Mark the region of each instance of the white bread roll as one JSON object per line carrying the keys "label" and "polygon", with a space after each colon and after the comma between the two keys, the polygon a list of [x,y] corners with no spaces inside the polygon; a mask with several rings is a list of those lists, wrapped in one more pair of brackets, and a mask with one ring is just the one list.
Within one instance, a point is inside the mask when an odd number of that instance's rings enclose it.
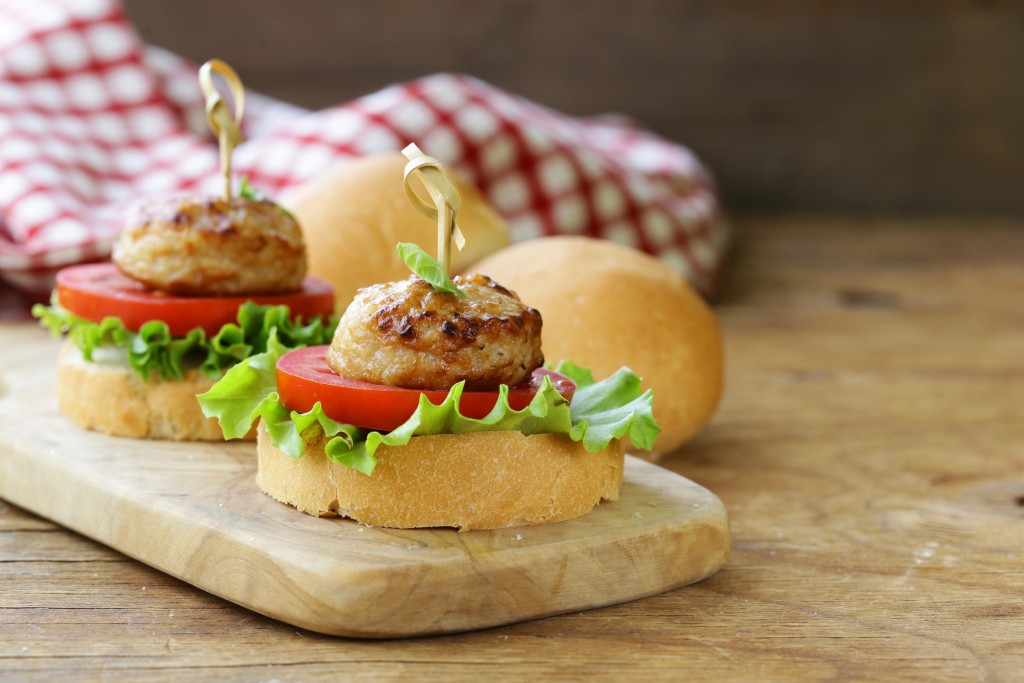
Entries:
{"label": "white bread roll", "polygon": [[543,318],[543,351],[549,363],[567,359],[591,369],[598,380],[609,375],[625,364],[644,379],[644,387],[654,389],[654,416],[662,429],[651,457],[657,458],[678,448],[708,422],[719,401],[723,383],[723,349],[718,323],[707,305],[675,269],[647,254],[610,242],[578,237],[547,237],[516,244],[476,263],[468,271],[486,274],[517,293],[525,303],[539,310]]}
{"label": "white bread roll", "polygon": [[317,516],[343,515],[372,526],[397,528],[454,527],[464,530],[498,528],[555,522],[588,514],[601,500],[617,500],[623,479],[624,447],[618,439],[598,453],[590,453],[564,435],[543,434],[526,436],[518,432],[486,432],[415,437],[404,447],[380,447],[376,454],[378,464],[372,477],[329,460],[324,453],[325,437],[308,442],[304,456],[294,459],[273,446],[261,420],[257,428],[258,462],[257,484],[265,493],[306,513]]}
{"label": "white bread roll", "polygon": [[185,441],[205,440],[223,441],[223,434],[216,420],[204,417],[195,395],[207,391],[216,380],[207,377],[195,368],[186,371],[183,380],[162,380],[152,377],[146,382],[129,366],[124,349],[101,348],[94,351],[94,362],[86,361],[72,340],[65,340],[59,356],[57,375],[57,396],[60,409],[82,427],[118,436]]}
{"label": "white bread roll", "polygon": [[[281,197],[281,203],[298,218],[306,242],[310,274],[324,278],[335,286],[337,310],[341,311],[349,304],[358,288],[379,283],[406,279],[411,273],[396,253],[397,242],[413,242],[436,257],[437,223],[419,212],[405,195],[403,173],[407,160],[399,152],[363,157],[342,163]],[[448,173],[460,194],[462,207],[457,216],[457,221],[466,238],[466,249],[461,252],[452,246],[452,271],[457,272],[509,243],[506,225],[477,189]],[[412,181],[422,197],[428,197],[416,175]]]}

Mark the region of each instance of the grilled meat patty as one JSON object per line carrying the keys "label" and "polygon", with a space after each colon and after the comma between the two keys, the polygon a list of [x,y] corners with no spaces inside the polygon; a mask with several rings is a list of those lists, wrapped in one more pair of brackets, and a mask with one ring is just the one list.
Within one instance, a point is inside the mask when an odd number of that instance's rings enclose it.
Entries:
{"label": "grilled meat patty", "polygon": [[273,202],[234,196],[229,202],[219,198],[178,197],[140,205],[130,218],[114,247],[113,260],[126,275],[154,289],[181,295],[232,296],[236,295],[282,293],[299,289],[306,272],[305,245],[297,222]]}
{"label": "grilled meat patty", "polygon": [[334,371],[348,379],[415,389],[447,390],[456,383],[465,379],[467,389],[492,389],[501,384],[515,385],[527,379],[534,369],[542,365],[541,340],[542,319],[538,311],[523,304],[515,294],[484,275],[455,276],[453,282],[468,298],[436,291],[431,285],[415,276],[403,281],[375,285],[361,289],[342,317],[327,355],[327,362]]}

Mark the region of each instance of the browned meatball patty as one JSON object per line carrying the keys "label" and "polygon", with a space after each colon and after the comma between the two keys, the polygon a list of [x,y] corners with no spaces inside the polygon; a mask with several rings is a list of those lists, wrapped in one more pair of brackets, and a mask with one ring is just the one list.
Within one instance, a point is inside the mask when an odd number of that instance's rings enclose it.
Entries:
{"label": "browned meatball patty", "polygon": [[326,357],[331,368],[341,376],[349,379],[414,389],[446,390],[463,379],[468,389],[490,389],[502,384],[515,385],[528,378],[534,369],[542,365],[541,340],[542,319],[538,311],[523,304],[515,294],[484,275],[455,276],[454,283],[468,298],[436,291],[430,284],[414,276],[404,281],[376,285],[361,289],[342,317]]}
{"label": "browned meatball patty", "polygon": [[296,221],[270,201],[236,197],[229,201],[219,198],[178,198],[141,205],[130,218],[114,247],[113,260],[126,275],[152,288],[175,294],[218,296],[279,293],[299,289],[306,272],[306,253],[301,231]]}

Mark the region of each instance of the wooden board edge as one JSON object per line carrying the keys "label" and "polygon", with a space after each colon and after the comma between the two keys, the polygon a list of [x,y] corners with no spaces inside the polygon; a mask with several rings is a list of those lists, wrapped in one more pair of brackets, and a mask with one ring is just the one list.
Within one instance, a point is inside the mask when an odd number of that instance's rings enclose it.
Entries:
{"label": "wooden board edge", "polygon": [[[554,562],[560,557],[569,564],[561,574],[562,585],[588,585],[595,580],[587,563],[594,558],[606,567],[605,574],[619,576],[637,563],[655,563],[668,552],[681,558],[704,556],[706,561],[695,567],[684,564],[650,582],[643,590],[604,584],[587,597],[555,598],[531,584],[529,570],[514,553],[497,554],[471,563],[456,563],[429,574],[438,567],[420,567],[426,577],[423,589],[444,602],[451,600],[451,592],[476,577],[487,577],[485,583],[525,586],[526,595],[517,599],[506,592],[496,593],[492,601],[485,597],[475,609],[447,612],[442,607],[417,610],[415,614],[377,614],[373,607],[388,590],[387,577],[378,572],[366,572],[359,592],[339,593],[304,565],[301,557],[288,558],[264,556],[256,561],[240,530],[229,529],[212,543],[213,530],[153,508],[142,493],[119,500],[87,495],[76,501],[37,494],[52,489],[52,471],[29,458],[7,453],[0,471],[0,496],[208,592],[272,618],[310,630],[333,635],[364,638],[390,638],[460,632],[625,602],[696,582],[717,571],[727,561],[729,545],[725,508],[711,492],[705,523],[680,530],[664,525],[653,542],[651,529],[635,530],[633,534],[611,535],[601,543],[586,549],[544,549]],[[159,540],[163,557],[205,558],[181,570],[157,557],[136,553],[127,539],[142,533]],[[636,485],[637,469],[660,472],[660,487],[669,481],[697,487],[684,478],[657,467],[631,458],[626,483]],[[711,533],[710,547],[694,548],[695,531]],[[98,529],[86,528],[76,521],[81,518],[104,518],[107,523]],[[261,590],[239,590],[240,584],[257,584]],[[78,486],[94,486],[84,476]],[[37,491],[33,497],[20,494],[29,490]],[[354,620],[352,615],[364,615],[363,620]]]}

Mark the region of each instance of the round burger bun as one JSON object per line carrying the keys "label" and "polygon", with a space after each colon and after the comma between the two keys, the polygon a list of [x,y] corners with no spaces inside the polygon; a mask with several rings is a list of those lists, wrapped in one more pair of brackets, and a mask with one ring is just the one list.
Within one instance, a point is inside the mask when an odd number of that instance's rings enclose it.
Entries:
{"label": "round burger bun", "polygon": [[72,340],[65,340],[60,352],[57,373],[57,396],[60,409],[82,427],[116,436],[184,441],[223,441],[223,434],[216,420],[204,417],[195,395],[207,391],[216,380],[205,376],[197,368],[187,369],[182,380],[162,380],[155,376],[144,382],[128,363],[124,349],[102,348],[94,350],[93,361],[86,361]]}
{"label": "round burger bun", "polygon": [[307,441],[304,456],[294,459],[273,446],[261,420],[257,428],[258,486],[273,498],[314,516],[345,516],[371,526],[395,528],[453,527],[460,530],[489,529],[556,522],[588,514],[602,500],[618,500],[624,468],[624,444],[617,439],[601,452],[591,453],[565,435],[543,434],[526,436],[518,432],[484,432],[413,437],[405,447],[380,447],[376,452],[378,463],[371,476],[329,460],[324,453],[326,437]]}
{"label": "round burger bun", "polygon": [[[358,158],[339,164],[311,181],[282,196],[281,204],[294,214],[301,225],[307,248],[309,273],[324,278],[335,286],[337,310],[344,310],[359,288],[373,284],[407,279],[411,272],[396,253],[397,242],[416,243],[436,258],[437,222],[425,216],[411,204],[404,191],[403,171],[407,161],[399,152]],[[461,196],[461,209],[457,215],[457,222],[466,238],[466,249],[461,252],[451,243],[452,272],[456,273],[509,243],[507,228],[502,218],[491,208],[478,190],[449,171],[449,176]],[[429,197],[416,174],[411,182],[423,198]]]}
{"label": "round burger bun", "polygon": [[546,237],[516,244],[478,262],[469,270],[490,276],[519,295],[523,302],[539,310],[543,319],[543,352],[549,363],[567,359],[592,370],[596,380],[604,378],[625,364],[642,378],[644,387],[654,389],[654,415],[662,430],[650,455],[640,452],[636,454],[656,459],[678,448],[706,424],[718,404],[723,386],[723,346],[717,321],[707,305],[674,268],[645,253],[607,241],[578,237]]}

